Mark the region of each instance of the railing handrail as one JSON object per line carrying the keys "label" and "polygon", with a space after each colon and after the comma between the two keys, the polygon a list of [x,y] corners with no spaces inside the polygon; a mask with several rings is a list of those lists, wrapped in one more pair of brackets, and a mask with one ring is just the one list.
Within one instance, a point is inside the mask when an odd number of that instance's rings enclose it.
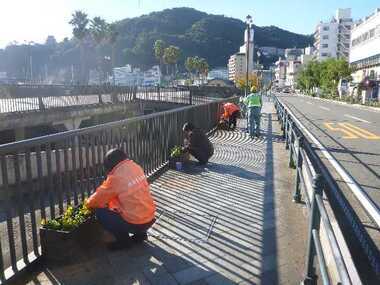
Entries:
{"label": "railing handrail", "polygon": [[[146,120],[151,118],[159,116],[163,116],[175,113],[179,111],[183,111],[193,109],[199,106],[206,105],[210,103],[202,103],[202,104],[186,106],[160,112],[125,119],[106,123],[74,130],[70,130],[53,134],[32,138],[0,145],[0,154],[2,154],[13,151],[17,149],[23,148],[27,146],[39,145],[55,141],[59,139],[64,139],[79,135],[84,135],[90,133],[94,131],[100,131],[108,129],[116,126],[125,125],[123,124]],[[217,103],[225,101],[229,99],[233,99],[237,97],[232,97],[230,98],[212,100]]]}

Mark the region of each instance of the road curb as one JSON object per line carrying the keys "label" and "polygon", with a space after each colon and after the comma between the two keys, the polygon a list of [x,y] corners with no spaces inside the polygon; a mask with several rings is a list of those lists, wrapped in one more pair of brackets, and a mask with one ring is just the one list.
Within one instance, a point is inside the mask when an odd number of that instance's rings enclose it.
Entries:
{"label": "road curb", "polygon": [[307,95],[300,94],[296,94],[297,96],[311,98],[317,100],[343,105],[349,106],[360,109],[373,111],[378,112],[380,113],[380,108],[368,106],[366,106],[358,104],[348,104],[350,103],[335,100],[322,98],[309,96]]}

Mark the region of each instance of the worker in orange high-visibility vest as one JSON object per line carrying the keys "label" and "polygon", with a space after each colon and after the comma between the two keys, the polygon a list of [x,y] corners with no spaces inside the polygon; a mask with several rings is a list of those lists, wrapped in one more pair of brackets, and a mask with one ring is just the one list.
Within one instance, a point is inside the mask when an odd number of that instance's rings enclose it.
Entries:
{"label": "worker in orange high-visibility vest", "polygon": [[237,118],[240,117],[240,108],[236,105],[233,103],[225,103],[223,106],[224,112],[222,118],[228,122],[229,129],[234,130],[236,129],[237,122]]}
{"label": "worker in orange high-visibility vest", "polygon": [[154,224],[156,207],[150,192],[150,187],[143,170],[140,166],[133,161],[128,159],[125,153],[119,149],[112,149],[106,153],[104,160],[104,167],[106,172],[107,178],[96,190],[85,203],[89,208],[94,209],[97,219],[106,230],[113,234],[116,240],[109,244],[109,249],[114,250],[129,248],[133,242],[142,242],[147,239],[147,230]]}

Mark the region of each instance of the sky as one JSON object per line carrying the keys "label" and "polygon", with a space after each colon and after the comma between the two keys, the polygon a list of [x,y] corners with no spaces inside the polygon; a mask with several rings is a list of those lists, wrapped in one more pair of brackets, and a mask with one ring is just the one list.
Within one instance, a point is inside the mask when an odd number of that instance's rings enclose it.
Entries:
{"label": "sky", "polygon": [[305,34],[312,34],[317,23],[322,20],[328,20],[334,15],[336,8],[352,8],[352,15],[355,20],[371,14],[376,8],[380,8],[380,0],[374,0],[262,0],[0,0],[0,48],[4,48],[9,43],[15,41],[22,43],[31,41],[41,43],[45,41],[48,35],[54,35],[59,42],[65,37],[72,37],[71,27],[68,23],[71,18],[71,14],[76,10],[81,10],[87,13],[89,17],[100,16],[111,22],[173,7],[191,7],[205,12],[233,17],[244,20],[247,14],[253,15],[255,25],[262,26],[274,25],[290,31]]}

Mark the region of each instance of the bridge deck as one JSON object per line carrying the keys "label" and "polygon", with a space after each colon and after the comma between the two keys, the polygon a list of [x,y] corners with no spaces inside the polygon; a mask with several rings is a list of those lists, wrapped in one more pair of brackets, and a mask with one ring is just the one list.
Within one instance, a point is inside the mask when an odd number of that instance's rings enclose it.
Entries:
{"label": "bridge deck", "polygon": [[302,205],[293,204],[291,200],[293,185],[293,172],[288,169],[286,156],[272,104],[266,102],[263,109],[263,138],[252,140],[240,130],[233,132],[217,131],[212,138],[215,148],[215,155],[206,167],[191,165],[184,171],[178,172],[170,170],[165,173],[151,185],[158,208],[158,220],[150,231],[149,241],[128,251],[112,253],[103,248],[91,253],[86,261],[71,266],[42,268],[36,274],[21,282],[31,284],[217,284],[296,284],[302,279],[304,256],[306,249],[306,220]]}

